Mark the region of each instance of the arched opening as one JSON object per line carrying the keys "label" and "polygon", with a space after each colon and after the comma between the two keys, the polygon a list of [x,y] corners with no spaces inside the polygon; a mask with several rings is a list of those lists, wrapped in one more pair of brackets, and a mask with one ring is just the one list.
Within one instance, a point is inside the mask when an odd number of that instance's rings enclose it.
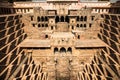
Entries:
{"label": "arched opening", "polygon": [[56,23],[59,22],[59,16],[56,16],[55,21]]}
{"label": "arched opening", "polygon": [[91,19],[94,20],[94,16],[93,15]]}
{"label": "arched opening", "polygon": [[48,27],[48,24],[45,24],[45,27]]}
{"label": "arched opening", "polygon": [[61,22],[64,22],[64,16],[61,16]]}
{"label": "arched opening", "polygon": [[53,26],[51,26],[51,30],[53,30]]}
{"label": "arched opening", "polygon": [[42,27],[44,27],[44,24],[42,24]]}
{"label": "arched opening", "polygon": [[79,16],[77,16],[77,21],[79,21]]}
{"label": "arched opening", "polygon": [[80,39],[80,35],[78,35],[78,39]]}
{"label": "arched opening", "polygon": [[63,47],[60,49],[60,53],[66,53],[66,49]]}
{"label": "arched opening", "polygon": [[37,17],[37,21],[39,22],[40,21],[40,17]]}
{"label": "arched opening", "polygon": [[48,21],[48,17],[45,17],[45,21]]}
{"label": "arched opening", "polygon": [[35,24],[31,24],[33,25],[34,28],[35,26]]}
{"label": "arched opening", "polygon": [[45,38],[48,38],[48,35],[45,35]]}
{"label": "arched opening", "polygon": [[77,27],[79,27],[79,24],[77,24]]}
{"label": "arched opening", "polygon": [[92,25],[93,24],[89,24],[90,29]]}
{"label": "arched opening", "polygon": [[86,24],[84,24],[84,28],[86,28]]}
{"label": "arched opening", "polygon": [[33,16],[31,16],[31,21],[33,21]]}
{"label": "arched opening", "polygon": [[42,15],[41,20],[44,21],[44,17]]}
{"label": "arched opening", "polygon": [[72,53],[72,48],[70,46],[67,51],[67,52]]}
{"label": "arched opening", "polygon": [[80,21],[83,21],[83,16],[81,16]]}
{"label": "arched opening", "polygon": [[72,29],[74,29],[74,26],[72,26]]}
{"label": "arched opening", "polygon": [[65,18],[65,22],[68,22],[69,24],[69,17],[67,15]]}
{"label": "arched opening", "polygon": [[54,48],[54,53],[58,53],[58,48],[56,48],[58,47]]}
{"label": "arched opening", "polygon": [[38,23],[38,27],[41,27],[40,23],[39,25]]}
{"label": "arched opening", "polygon": [[87,16],[85,16],[84,19],[84,21],[87,21]]}
{"label": "arched opening", "polygon": [[82,24],[80,24],[80,27],[82,27]]}

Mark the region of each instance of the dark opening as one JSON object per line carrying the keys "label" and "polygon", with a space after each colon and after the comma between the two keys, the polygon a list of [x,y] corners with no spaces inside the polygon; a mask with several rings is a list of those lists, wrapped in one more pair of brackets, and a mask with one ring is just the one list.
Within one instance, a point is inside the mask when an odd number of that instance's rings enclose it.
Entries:
{"label": "dark opening", "polygon": [[77,24],[77,27],[79,27],[79,24]]}
{"label": "dark opening", "polygon": [[33,21],[33,16],[31,16],[31,21]]}
{"label": "dark opening", "polygon": [[86,28],[86,24],[84,24],[85,29]]}
{"label": "dark opening", "polygon": [[48,35],[45,35],[45,38],[48,38]]}
{"label": "dark opening", "polygon": [[84,19],[84,21],[87,21],[87,16],[85,16]]}
{"label": "dark opening", "polygon": [[69,17],[67,15],[65,18],[65,22],[68,22],[69,24]]}
{"label": "dark opening", "polygon": [[64,22],[64,16],[61,16],[61,22]]}
{"label": "dark opening", "polygon": [[44,21],[44,17],[42,15],[41,20]]}
{"label": "dark opening", "polygon": [[48,17],[45,17],[45,21],[48,21]]}
{"label": "dark opening", "polygon": [[55,23],[59,22],[59,16],[56,16],[55,22],[57,22]]}
{"label": "dark opening", "polygon": [[74,26],[72,26],[72,29],[74,29]]}
{"label": "dark opening", "polygon": [[48,27],[48,24],[45,24],[45,27]]}
{"label": "dark opening", "polygon": [[39,22],[40,21],[40,17],[37,17],[37,21]]}
{"label": "dark opening", "polygon": [[66,50],[63,46],[60,50],[61,53],[66,53]]}
{"label": "dark opening", "polygon": [[91,19],[94,20],[94,16],[93,15]]}
{"label": "dark opening", "polygon": [[51,26],[51,30],[53,30],[53,26]]}
{"label": "dark opening", "polygon": [[80,24],[80,27],[82,27],[82,24]]}
{"label": "dark opening", "polygon": [[42,27],[44,27],[44,24],[42,24]]}
{"label": "dark opening", "polygon": [[33,25],[34,28],[35,26],[35,24],[31,24]]}
{"label": "dark opening", "polygon": [[89,24],[89,27],[93,26],[91,25],[93,24]]}
{"label": "dark opening", "polygon": [[78,39],[80,39],[80,35],[78,35]]}
{"label": "dark opening", "polygon": [[57,53],[58,52],[58,48],[54,48],[54,53]]}
{"label": "dark opening", "polygon": [[77,21],[79,21],[79,16],[77,16]]}
{"label": "dark opening", "polygon": [[80,21],[83,21],[83,16],[81,16]]}
{"label": "dark opening", "polygon": [[40,23],[39,25],[38,23],[38,27],[41,27]]}
{"label": "dark opening", "polygon": [[72,48],[70,46],[67,51],[71,53],[72,53]]}

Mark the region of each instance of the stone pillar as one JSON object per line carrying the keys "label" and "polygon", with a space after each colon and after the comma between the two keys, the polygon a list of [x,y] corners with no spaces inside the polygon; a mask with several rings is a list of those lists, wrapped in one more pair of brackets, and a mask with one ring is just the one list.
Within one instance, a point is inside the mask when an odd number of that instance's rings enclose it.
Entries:
{"label": "stone pillar", "polygon": [[69,25],[69,31],[71,31],[71,25]]}
{"label": "stone pillar", "polygon": [[74,30],[76,30],[76,25],[74,25]]}

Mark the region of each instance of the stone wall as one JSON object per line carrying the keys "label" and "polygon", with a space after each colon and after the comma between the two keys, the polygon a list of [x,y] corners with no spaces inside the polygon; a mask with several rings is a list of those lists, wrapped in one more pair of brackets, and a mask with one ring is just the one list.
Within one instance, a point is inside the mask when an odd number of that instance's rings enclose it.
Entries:
{"label": "stone wall", "polygon": [[33,60],[31,54],[30,56],[30,51],[26,50],[23,49],[18,46],[27,36],[25,33],[23,27],[24,29],[24,23],[22,21],[22,15],[20,14],[13,14],[9,15],[0,15],[0,79],[5,80],[11,80],[24,79],[28,80],[31,79],[35,80],[39,79],[44,78],[44,76],[41,72],[42,68],[41,68],[40,64],[35,64]]}
{"label": "stone wall", "polygon": [[101,17],[100,20],[101,18],[100,29],[100,34],[99,32],[98,37],[108,45],[108,47],[101,49],[99,49],[99,50],[95,56],[94,57],[90,64],[85,64],[83,71],[84,72],[79,72],[78,74],[79,80],[87,79],[92,80],[94,79],[99,80],[116,80],[120,79],[120,68],[119,70],[120,66],[120,41],[119,43],[120,39],[119,37],[120,35],[120,31],[119,33],[120,26],[119,28],[120,24],[119,25],[120,21],[120,15],[118,14],[101,14],[102,19]]}
{"label": "stone wall", "polygon": [[120,27],[120,23],[119,25],[120,21],[119,22],[120,18],[120,15],[118,14],[119,15],[115,14],[103,14],[101,15],[104,20],[105,21],[100,24],[101,26],[101,28],[99,36],[102,40],[117,52],[120,53],[120,41],[119,37],[120,33],[119,31]]}

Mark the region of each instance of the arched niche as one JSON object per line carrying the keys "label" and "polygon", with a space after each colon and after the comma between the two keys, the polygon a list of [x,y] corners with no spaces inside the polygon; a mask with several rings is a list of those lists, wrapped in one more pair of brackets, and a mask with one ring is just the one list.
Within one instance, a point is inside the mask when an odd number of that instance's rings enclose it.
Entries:
{"label": "arched niche", "polygon": [[31,21],[33,21],[33,16],[31,16]]}
{"label": "arched niche", "polygon": [[63,47],[61,48],[60,49],[60,53],[66,53],[66,49]]}
{"label": "arched niche", "polygon": [[48,27],[48,24],[45,24],[45,27]]}
{"label": "arched niche", "polygon": [[39,23],[40,21],[40,17],[38,15],[37,20]]}
{"label": "arched niche", "polygon": [[67,50],[67,52],[72,53],[72,48],[70,46]]}
{"label": "arched niche", "polygon": [[44,27],[44,24],[42,24],[42,27]]}
{"label": "arched niche", "polygon": [[42,21],[44,21],[44,17],[42,15],[41,20]]}
{"label": "arched niche", "polygon": [[59,16],[56,16],[55,21],[56,23],[59,22]]}
{"label": "arched niche", "polygon": [[56,46],[54,49],[54,53],[58,53],[58,48]]}
{"label": "arched niche", "polygon": [[84,21],[87,21],[87,16],[85,16],[84,19]]}
{"label": "arched niche", "polygon": [[45,17],[45,21],[48,21],[48,17]]}
{"label": "arched niche", "polygon": [[74,30],[74,26],[72,26],[72,30]]}
{"label": "arched niche", "polygon": [[79,21],[79,17],[78,15],[76,21]]}
{"label": "arched niche", "polygon": [[48,37],[48,35],[45,35],[46,40]]}
{"label": "arched niche", "polygon": [[39,25],[38,23],[38,27],[41,27],[40,23]]}
{"label": "arched niche", "polygon": [[81,25],[80,23],[80,27],[83,27],[82,23]]}
{"label": "arched niche", "polygon": [[65,22],[69,23],[69,17],[67,15],[65,18]]}
{"label": "arched niche", "polygon": [[61,16],[61,22],[64,22],[64,16]]}
{"label": "arched niche", "polygon": [[79,27],[79,24],[77,24],[77,27]]}
{"label": "arched niche", "polygon": [[53,28],[55,27],[51,26],[51,30],[53,30]]}
{"label": "arched niche", "polygon": [[84,24],[84,28],[86,28],[86,24]]}
{"label": "arched niche", "polygon": [[80,39],[80,35],[78,35],[78,39]]}
{"label": "arched niche", "polygon": [[81,16],[80,21],[83,21],[83,16]]}

